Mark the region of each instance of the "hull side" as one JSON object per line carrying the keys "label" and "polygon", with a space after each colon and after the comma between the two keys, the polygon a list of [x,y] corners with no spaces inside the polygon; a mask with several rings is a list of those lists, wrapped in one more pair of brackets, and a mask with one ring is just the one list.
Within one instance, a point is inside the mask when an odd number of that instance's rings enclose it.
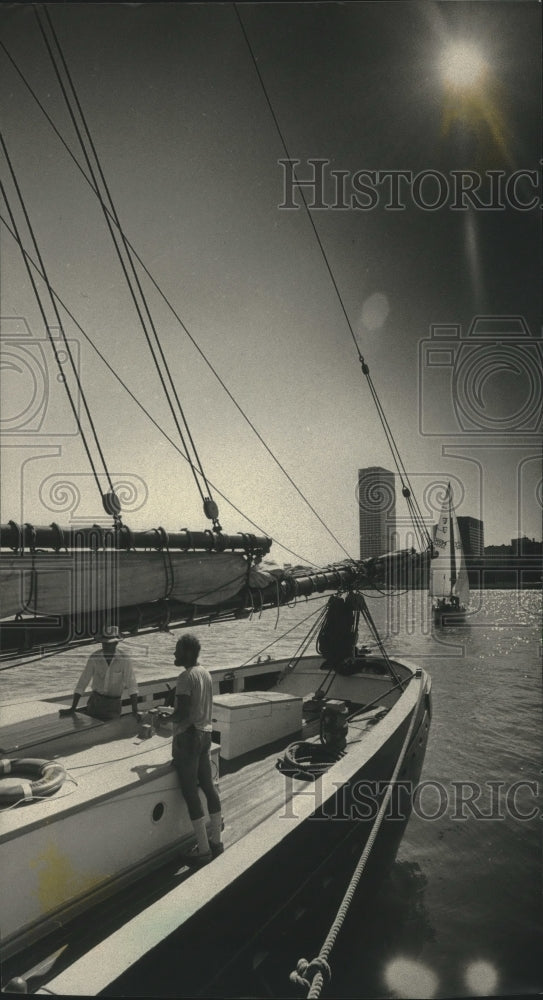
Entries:
{"label": "hull side", "polygon": [[[1,840],[0,896],[5,900],[10,899],[10,907],[3,912],[1,956],[4,961],[86,910],[102,897],[112,895],[128,880],[133,881],[138,870],[141,877],[192,842],[192,827],[175,771],[167,765],[153,763],[149,767],[157,776],[134,783],[125,789],[113,788],[108,794],[106,780],[102,778],[103,794],[96,794],[86,803],[78,803],[71,808],[45,817],[29,829],[6,831]],[[65,784],[58,797],[65,795],[70,803],[69,784]],[[18,871],[17,892],[13,893],[13,871]],[[208,820],[205,800],[201,792],[202,807]],[[145,761],[139,769],[145,770]]]}
{"label": "hull side", "polygon": [[433,622],[436,626],[464,624],[466,618],[466,608],[461,606],[445,604],[444,606],[436,607],[432,609]]}

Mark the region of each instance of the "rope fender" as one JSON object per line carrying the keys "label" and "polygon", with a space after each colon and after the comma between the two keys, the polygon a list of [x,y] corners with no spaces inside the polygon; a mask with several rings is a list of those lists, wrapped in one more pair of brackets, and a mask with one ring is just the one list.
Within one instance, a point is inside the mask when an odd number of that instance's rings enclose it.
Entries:
{"label": "rope fender", "polygon": [[[35,758],[0,759],[0,804],[5,804],[31,800],[54,794],[62,785],[66,776],[65,769],[58,762]],[[7,777],[28,779],[18,784],[12,784],[8,786],[2,787],[2,779]]]}

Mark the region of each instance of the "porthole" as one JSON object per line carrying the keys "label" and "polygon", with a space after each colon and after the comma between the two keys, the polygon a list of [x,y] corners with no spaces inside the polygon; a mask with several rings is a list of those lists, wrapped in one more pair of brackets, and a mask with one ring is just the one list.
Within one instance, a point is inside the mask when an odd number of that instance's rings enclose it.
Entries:
{"label": "porthole", "polygon": [[164,815],[165,811],[165,806],[163,802],[158,802],[154,807],[152,813],[152,818],[153,822],[157,823],[161,820]]}

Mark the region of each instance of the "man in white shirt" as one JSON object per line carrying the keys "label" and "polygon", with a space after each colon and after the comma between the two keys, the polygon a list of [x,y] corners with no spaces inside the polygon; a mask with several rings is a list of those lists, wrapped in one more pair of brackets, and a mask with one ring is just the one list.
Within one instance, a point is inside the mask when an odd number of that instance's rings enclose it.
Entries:
{"label": "man in white shirt", "polygon": [[[175,664],[184,668],[177,679],[175,711],[171,717],[173,724],[172,756],[197,840],[197,851],[185,857],[186,863],[198,865],[205,864],[223,852],[221,802],[212,777],[210,752],[212,731],[212,679],[207,669],[197,661],[201,643],[194,635],[186,634],[176,643]],[[204,815],[198,792],[199,785],[206,797],[211,826],[209,841]]]}
{"label": "man in white shirt", "polygon": [[75,713],[78,704],[89,683],[93,684],[86,708],[87,714],[104,721],[121,716],[121,702],[123,691],[127,689],[131,702],[133,715],[138,719],[138,688],[130,655],[117,646],[121,638],[118,627],[109,627],[101,636],[102,647],[91,654],[76,686],[71,708],[59,710],[61,716]]}

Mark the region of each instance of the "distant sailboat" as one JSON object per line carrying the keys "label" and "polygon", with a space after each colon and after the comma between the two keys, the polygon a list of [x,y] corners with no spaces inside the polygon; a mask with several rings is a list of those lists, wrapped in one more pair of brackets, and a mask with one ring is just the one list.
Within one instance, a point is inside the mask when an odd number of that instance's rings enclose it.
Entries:
{"label": "distant sailboat", "polygon": [[431,572],[431,590],[433,601],[433,618],[435,624],[454,624],[464,620],[469,601],[469,581],[458,523],[452,502],[452,490],[449,482],[444,500],[439,521],[436,529],[435,546],[437,558],[432,561]]}

